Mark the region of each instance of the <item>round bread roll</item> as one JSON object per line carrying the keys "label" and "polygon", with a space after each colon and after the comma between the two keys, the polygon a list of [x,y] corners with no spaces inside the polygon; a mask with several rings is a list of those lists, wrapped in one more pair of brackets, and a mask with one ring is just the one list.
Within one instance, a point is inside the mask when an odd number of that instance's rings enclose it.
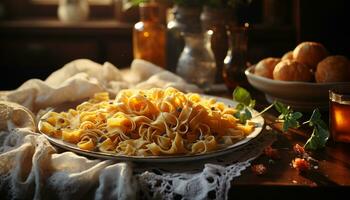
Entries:
{"label": "round bread roll", "polygon": [[278,58],[269,57],[262,60],[256,65],[254,73],[257,75],[272,79],[273,77],[273,71],[276,65],[276,64],[280,62],[280,59]]}
{"label": "round bread roll", "polygon": [[330,56],[318,63],[316,72],[315,76],[316,82],[320,83],[329,82],[343,82],[350,81],[350,65],[349,61],[346,57],[338,55],[334,56]]}
{"label": "round bread roll", "polygon": [[292,81],[303,81],[307,82],[312,80],[313,79],[313,75],[309,68],[305,65],[296,61],[292,60],[284,60],[277,64],[273,72],[273,77],[275,80]]}
{"label": "round bread roll", "polygon": [[296,47],[293,52],[293,58],[297,61],[306,65],[312,69],[316,69],[318,63],[326,57],[328,56],[328,52],[322,44],[314,42],[303,42]]}
{"label": "round bread roll", "polygon": [[282,56],[281,60],[293,60],[293,51],[290,51],[286,53]]}

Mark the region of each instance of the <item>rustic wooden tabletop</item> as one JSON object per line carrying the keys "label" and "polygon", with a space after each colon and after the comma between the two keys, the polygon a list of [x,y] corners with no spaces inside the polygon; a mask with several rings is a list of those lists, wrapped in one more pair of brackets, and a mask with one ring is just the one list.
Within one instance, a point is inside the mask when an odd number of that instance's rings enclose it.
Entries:
{"label": "rustic wooden tabletop", "polygon": [[[292,161],[298,156],[293,149],[294,144],[304,145],[311,133],[311,129],[303,128],[286,132],[281,132],[281,126],[277,125],[272,127],[277,131],[277,140],[272,144],[272,148],[277,150],[280,158],[274,159],[264,154],[252,162],[252,166],[262,164],[266,167],[266,171],[263,175],[258,175],[251,169],[244,170],[241,176],[237,177],[232,183],[229,194],[229,199],[257,199],[278,198],[283,197],[283,199],[305,199],[311,197],[333,197],[350,192],[350,143],[343,143],[335,142],[330,138],[326,145],[326,148],[316,151],[306,151],[313,160],[310,170],[302,171],[301,172],[292,167]],[[261,110],[268,105],[262,93],[251,88],[249,90],[257,101],[257,110]],[[278,114],[273,111],[264,114],[267,124],[272,123]],[[328,124],[328,112],[322,112],[323,120]],[[230,98],[231,93],[220,95]],[[302,113],[308,118],[311,113]]]}

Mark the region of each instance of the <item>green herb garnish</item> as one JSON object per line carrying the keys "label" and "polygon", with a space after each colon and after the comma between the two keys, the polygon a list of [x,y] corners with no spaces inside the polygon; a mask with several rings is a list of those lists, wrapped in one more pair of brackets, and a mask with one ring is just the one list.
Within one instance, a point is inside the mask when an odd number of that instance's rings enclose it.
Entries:
{"label": "green herb garnish", "polygon": [[255,105],[255,100],[252,99],[250,93],[245,89],[241,87],[236,87],[236,88],[233,92],[233,96],[234,100],[246,106],[253,108]]}
{"label": "green herb garnish", "polygon": [[298,112],[293,112],[293,110],[289,107],[291,106],[287,106],[279,102],[275,101],[273,104],[275,108],[280,114],[277,121],[280,122],[284,123],[283,124],[282,130],[285,132],[286,131],[290,128],[299,128],[300,125],[298,120],[302,117],[302,113]]}
{"label": "green herb garnish", "polygon": [[309,126],[313,127],[313,131],[311,137],[309,138],[304,146],[307,149],[314,150],[325,147],[325,145],[329,137],[329,132],[328,127],[325,122],[321,119],[321,115],[319,110],[317,109],[315,109],[312,114],[309,120],[303,123],[305,124],[309,124]]}
{"label": "green herb garnish", "polygon": [[233,99],[239,103],[236,105],[236,109],[239,111],[233,115],[242,122],[241,123],[245,124],[247,120],[251,119],[252,117],[251,110],[250,112],[249,108],[253,109],[255,105],[255,100],[252,99],[250,93],[245,89],[241,87],[236,87],[236,88],[233,93]]}
{"label": "green herb garnish", "polygon": [[[302,124],[303,125],[307,124],[313,128],[313,132],[311,136],[307,141],[304,147],[307,149],[314,150],[325,147],[325,145],[329,137],[329,131],[327,126],[325,122],[321,119],[321,115],[318,109],[315,109],[310,119]],[[280,113],[276,121],[283,124],[282,129],[283,132],[287,131],[290,128],[299,128],[301,123],[299,121],[303,115],[299,112],[294,112],[290,107],[283,104],[279,102],[275,101],[274,103],[267,107],[257,115],[260,115],[273,107]],[[251,108],[252,110],[255,105],[255,100],[253,100],[249,92],[245,89],[241,87],[236,87],[233,93],[233,99],[238,102],[235,108],[239,111],[233,115],[239,119],[241,123],[246,123],[246,121],[252,118]]]}

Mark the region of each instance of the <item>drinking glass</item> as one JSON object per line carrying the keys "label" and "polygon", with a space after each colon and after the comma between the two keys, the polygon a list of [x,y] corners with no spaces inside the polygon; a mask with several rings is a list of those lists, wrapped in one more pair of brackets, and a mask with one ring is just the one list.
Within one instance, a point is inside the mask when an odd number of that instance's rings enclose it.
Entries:
{"label": "drinking glass", "polygon": [[329,100],[330,104],[329,109],[329,117],[331,133],[332,137],[334,141],[343,142],[350,142],[350,88],[341,88],[339,89],[333,89],[329,91]]}

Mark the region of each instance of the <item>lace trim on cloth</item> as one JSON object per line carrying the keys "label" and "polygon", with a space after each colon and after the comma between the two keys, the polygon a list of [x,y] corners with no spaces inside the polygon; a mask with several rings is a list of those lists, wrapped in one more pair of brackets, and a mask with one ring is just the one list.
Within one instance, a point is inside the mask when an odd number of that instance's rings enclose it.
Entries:
{"label": "lace trim on cloth", "polygon": [[[156,198],[165,199],[226,199],[231,185],[231,181],[236,177],[240,176],[242,171],[249,167],[252,160],[253,160],[261,154],[265,148],[274,142],[276,138],[274,133],[265,131],[261,136],[243,147],[226,155],[214,159],[182,163],[157,165],[157,167],[145,166],[135,170],[139,172],[136,176],[140,184],[141,194],[144,194],[146,199],[152,199]],[[141,172],[146,170],[146,172]]]}

